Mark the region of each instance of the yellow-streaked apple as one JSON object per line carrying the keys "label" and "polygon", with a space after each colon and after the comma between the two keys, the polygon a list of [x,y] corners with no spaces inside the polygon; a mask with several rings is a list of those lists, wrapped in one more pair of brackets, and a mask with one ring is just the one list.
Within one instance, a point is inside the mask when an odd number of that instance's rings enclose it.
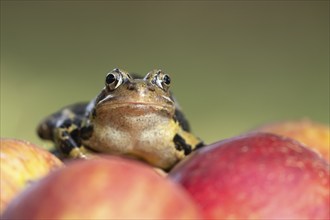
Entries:
{"label": "yellow-streaked apple", "polygon": [[49,172],[62,166],[63,166],[62,162],[56,157],[49,152],[29,142],[15,139],[4,139],[6,138],[0,140],[0,164],[1,162],[0,170],[1,174],[0,187],[0,212],[2,213],[6,206],[12,199],[16,195],[32,182],[37,180],[48,174]]}
{"label": "yellow-streaked apple", "polygon": [[161,176],[152,168],[140,162],[113,156],[106,156],[101,158],[96,158],[88,160],[81,160],[68,163],[66,167],[58,170],[32,185],[11,202],[2,217],[6,219],[119,219],[199,219],[201,218],[198,208],[184,189],[180,186]]}

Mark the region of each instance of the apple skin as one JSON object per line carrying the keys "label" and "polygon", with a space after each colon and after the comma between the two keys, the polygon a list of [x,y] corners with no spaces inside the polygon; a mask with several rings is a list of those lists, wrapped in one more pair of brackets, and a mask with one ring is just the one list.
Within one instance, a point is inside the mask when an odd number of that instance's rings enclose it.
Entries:
{"label": "apple skin", "polygon": [[2,218],[7,219],[117,219],[201,219],[199,209],[184,189],[180,186],[163,177],[158,174],[150,167],[139,162],[112,156],[108,156],[103,158],[97,158],[85,161],[75,161],[70,163],[64,168],[54,172],[38,182],[34,184],[13,200],[3,214]]}
{"label": "apple skin", "polygon": [[218,142],[200,149],[177,166],[169,174],[169,178],[178,183],[182,184],[201,208],[206,218],[212,219],[330,219],[329,189],[330,179],[329,164],[315,152],[303,146],[295,140],[266,133],[255,133]]}
{"label": "apple skin", "polygon": [[0,215],[11,200],[20,192],[32,182],[41,178],[51,171],[63,166],[63,163],[57,158],[47,151],[29,142],[15,139],[1,139],[0,150],[0,164],[1,162],[0,170],[1,174],[0,187]]}
{"label": "apple skin", "polygon": [[330,126],[323,124],[307,119],[302,119],[300,120],[285,121],[266,124],[254,130],[256,131],[267,132],[276,134],[292,138],[304,144],[320,153],[329,163],[330,161]]}

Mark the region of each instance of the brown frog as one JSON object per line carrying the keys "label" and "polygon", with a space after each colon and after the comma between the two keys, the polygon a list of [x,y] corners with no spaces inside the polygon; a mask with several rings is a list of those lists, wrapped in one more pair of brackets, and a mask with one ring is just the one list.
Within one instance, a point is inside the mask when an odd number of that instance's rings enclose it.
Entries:
{"label": "brown frog", "polygon": [[105,79],[105,86],[97,97],[88,103],[80,103],[68,106],[46,118],[38,127],[38,133],[41,138],[53,141],[61,154],[73,158],[86,158],[98,152],[112,154],[133,156],[161,169],[168,170],[179,161],[196,149],[203,146],[203,142],[191,133],[188,123],[169,89],[171,80],[169,75],[160,70],[152,70],[143,78],[133,77],[127,72],[119,69],[115,69],[108,73]]}

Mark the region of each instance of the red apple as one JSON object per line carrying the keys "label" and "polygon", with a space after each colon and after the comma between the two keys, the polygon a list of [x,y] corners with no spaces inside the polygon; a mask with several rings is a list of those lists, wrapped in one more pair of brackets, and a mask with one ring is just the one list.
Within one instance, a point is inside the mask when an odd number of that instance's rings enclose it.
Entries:
{"label": "red apple", "polygon": [[62,162],[50,153],[28,142],[19,140],[11,139],[1,139],[0,150],[0,161],[1,165],[0,170],[1,174],[0,187],[0,213],[2,213],[5,208],[15,195],[16,195],[30,183],[39,179],[47,174],[51,171],[62,166]]}
{"label": "red apple", "polygon": [[214,219],[326,219],[330,218],[329,186],[330,180],[329,164],[315,152],[305,147],[292,139],[281,137],[273,134],[255,133],[218,142],[201,149],[181,163],[170,172],[169,178],[183,185],[201,208],[207,218]]}
{"label": "red apple", "polygon": [[70,163],[66,167],[55,172],[30,187],[14,200],[5,211],[2,217],[5,219],[200,219],[200,217],[198,209],[189,196],[180,186],[163,177],[158,174],[150,167],[139,162],[117,157],[107,157],[106,159],[102,158],[98,158],[85,161],[77,161]]}
{"label": "red apple", "polygon": [[329,125],[327,125],[316,122],[306,119],[301,119],[303,120],[286,121],[268,124],[262,126],[256,129],[256,131],[268,132],[292,138],[304,144],[320,153],[329,163],[330,161],[330,129]]}

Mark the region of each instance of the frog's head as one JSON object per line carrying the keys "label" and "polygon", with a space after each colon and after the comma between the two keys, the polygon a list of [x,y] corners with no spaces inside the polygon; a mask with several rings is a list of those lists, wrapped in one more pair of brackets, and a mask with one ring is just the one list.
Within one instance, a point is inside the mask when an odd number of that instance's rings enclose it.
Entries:
{"label": "frog's head", "polygon": [[171,81],[170,77],[161,70],[152,70],[143,78],[137,79],[132,77],[128,72],[119,69],[115,69],[106,75],[105,82],[105,86],[101,93],[97,98],[94,106],[97,111],[102,113],[115,112],[142,114],[145,112],[161,112],[173,116],[175,109],[175,104],[170,92],[169,89]]}

